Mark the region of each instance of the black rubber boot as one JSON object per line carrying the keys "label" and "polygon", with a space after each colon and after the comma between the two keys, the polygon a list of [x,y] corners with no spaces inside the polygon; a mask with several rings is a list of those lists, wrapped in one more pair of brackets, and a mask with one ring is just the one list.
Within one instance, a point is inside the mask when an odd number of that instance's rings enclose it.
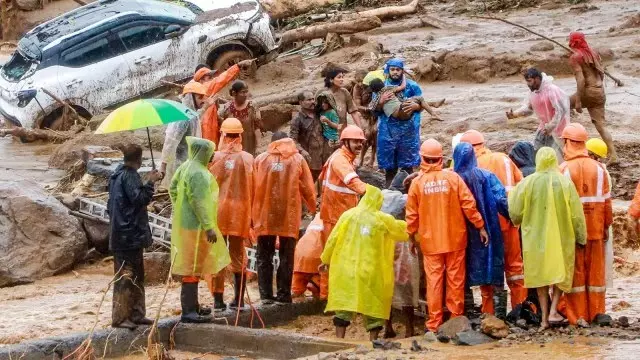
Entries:
{"label": "black rubber boot", "polygon": [[230,308],[234,309],[238,309],[238,303],[240,308],[244,308],[244,294],[246,283],[246,279],[243,279],[242,273],[234,273],[234,300],[230,303]]}
{"label": "black rubber boot", "polygon": [[505,320],[507,313],[507,292],[504,288],[494,287],[494,293],[495,315],[500,319]]}
{"label": "black rubber boot", "polygon": [[212,317],[209,315],[201,315],[197,312],[201,309],[199,309],[198,300],[198,283],[183,283],[181,289],[181,299],[182,311],[181,322],[188,323],[206,323],[211,321]]}
{"label": "black rubber boot", "polygon": [[465,313],[468,318],[476,317],[477,315],[475,311],[475,305],[473,295],[471,288],[465,285],[464,292],[464,309]]}
{"label": "black rubber boot", "polygon": [[263,304],[272,304],[275,299],[273,293],[273,256],[275,252],[275,242],[276,238],[271,236],[258,237],[257,254],[257,269],[259,292]]}
{"label": "black rubber boot", "polygon": [[223,311],[227,309],[227,304],[224,303],[223,293],[214,293],[214,311]]}

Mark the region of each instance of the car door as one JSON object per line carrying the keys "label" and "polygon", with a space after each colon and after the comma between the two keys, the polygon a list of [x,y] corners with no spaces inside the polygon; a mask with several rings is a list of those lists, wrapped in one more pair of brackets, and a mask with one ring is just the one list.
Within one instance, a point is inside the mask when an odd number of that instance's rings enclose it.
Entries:
{"label": "car door", "polygon": [[175,25],[149,20],[139,20],[121,26],[114,29],[114,33],[121,41],[126,51],[123,57],[131,72],[131,83],[139,96],[161,86],[161,82],[168,74],[175,60],[178,47],[172,44],[176,39],[164,33],[175,29]]}
{"label": "car door", "polygon": [[66,99],[82,99],[88,102],[94,109],[102,109],[112,104],[118,103],[122,97],[126,96],[127,88],[126,83],[128,72],[122,54],[123,50],[120,44],[109,31],[105,31],[80,42],[67,47],[63,45],[59,60],[58,79],[60,86],[66,95]]}

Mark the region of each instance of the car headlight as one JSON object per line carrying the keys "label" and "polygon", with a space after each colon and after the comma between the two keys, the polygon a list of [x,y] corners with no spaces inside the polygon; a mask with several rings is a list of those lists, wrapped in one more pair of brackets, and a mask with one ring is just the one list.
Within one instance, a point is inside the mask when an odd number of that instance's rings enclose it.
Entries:
{"label": "car headlight", "polygon": [[29,89],[27,90],[22,90],[17,93],[18,105],[18,107],[22,108],[26,106],[30,103],[32,99],[34,99],[37,94],[37,90],[35,89]]}

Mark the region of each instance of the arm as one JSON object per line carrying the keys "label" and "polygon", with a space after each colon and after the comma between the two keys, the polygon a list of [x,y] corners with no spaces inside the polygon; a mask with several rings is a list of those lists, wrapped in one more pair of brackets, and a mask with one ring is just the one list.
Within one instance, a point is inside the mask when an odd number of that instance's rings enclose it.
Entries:
{"label": "arm", "polygon": [[356,106],[356,108],[360,111],[367,111],[368,109],[362,103],[362,87],[356,84],[353,88],[352,93],[352,97]]}
{"label": "arm", "polygon": [[569,202],[571,217],[576,243],[585,246],[587,239],[587,230],[583,207],[574,184],[570,179],[565,179],[567,185],[563,186],[563,191],[569,191]]}
{"label": "arm", "polygon": [[533,114],[533,110],[530,102],[530,98],[528,97],[527,97],[524,102],[522,106],[514,111],[511,108],[506,114],[507,118],[509,119],[513,119]]}
{"label": "arm", "polygon": [[458,195],[463,213],[464,213],[466,218],[471,222],[476,229],[481,230],[484,228],[484,221],[476,206],[476,202],[473,195],[464,182],[456,173],[457,179]]}
{"label": "arm", "polygon": [[345,92],[346,97],[346,101],[347,113],[351,114],[352,117],[354,122],[358,127],[362,128],[362,121],[360,113],[359,114],[358,109],[353,100],[353,98],[349,92],[345,89],[343,89]]}
{"label": "arm", "polygon": [[150,182],[143,184],[138,174],[127,171],[122,175],[122,186],[125,194],[131,203],[140,206],[147,206],[151,202],[154,191],[154,185]]}
{"label": "arm", "polygon": [[552,85],[554,88],[549,96],[550,101],[552,106],[555,110],[553,118],[545,126],[546,131],[550,132],[555,129],[560,122],[560,120],[566,116],[569,116],[570,110],[570,101],[568,96],[559,88]]}
{"label": "arm", "polygon": [[379,217],[385,225],[388,231],[388,233],[385,237],[390,239],[396,242],[406,242],[409,238],[407,231],[407,223],[402,220],[397,220],[391,215],[379,212],[378,215]]}
{"label": "arm", "polygon": [[525,184],[526,180],[517,185],[510,193],[508,197],[508,207],[510,218],[513,224],[517,226],[521,224],[523,220],[525,199]]}
{"label": "arm", "polygon": [[393,89],[393,92],[396,93],[396,94],[405,90],[407,85],[406,79],[406,75],[403,75],[402,81],[401,84]]}
{"label": "arm", "polygon": [[572,68],[576,81],[577,89],[575,102],[575,106],[576,110],[582,109],[581,100],[581,96],[584,95],[585,87],[585,78],[580,63],[575,59],[575,55],[571,55],[569,62]]}
{"label": "arm", "polygon": [[309,211],[314,215],[316,211],[316,198],[315,187],[312,175],[308,165],[306,161],[302,157],[300,160],[301,171],[300,184],[300,189],[302,197]]}
{"label": "arm", "polygon": [[346,187],[360,195],[363,195],[366,191],[366,184],[360,179],[352,165],[346,161],[343,157],[337,157],[334,161],[331,170],[333,172],[339,177],[346,186]]}
{"label": "arm", "polygon": [[240,68],[237,64],[232,66],[228,69],[217,76],[207,85],[207,92],[206,94],[208,97],[216,94],[234,80],[238,75],[240,71]]}

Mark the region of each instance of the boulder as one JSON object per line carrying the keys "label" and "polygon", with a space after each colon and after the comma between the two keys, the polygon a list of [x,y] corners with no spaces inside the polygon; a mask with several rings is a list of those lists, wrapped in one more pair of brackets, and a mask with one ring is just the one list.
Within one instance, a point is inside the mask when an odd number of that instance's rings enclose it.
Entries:
{"label": "boulder", "polygon": [[554,45],[550,42],[544,41],[546,42],[542,42],[532,45],[530,49],[532,51],[543,52],[550,51],[554,49]]}
{"label": "boulder", "polygon": [[485,344],[490,343],[496,341],[488,336],[482,333],[475,331],[471,330],[468,330],[457,333],[453,339],[453,342],[457,345],[471,346]]}
{"label": "boulder", "polygon": [[145,284],[146,285],[153,285],[165,283],[167,280],[171,264],[170,257],[170,253],[160,252],[148,252],[144,254]]}
{"label": "boulder", "polygon": [[505,322],[490,314],[485,314],[485,315],[481,322],[480,328],[483,333],[492,337],[500,339],[505,338],[509,335],[509,328]]}
{"label": "boulder", "polygon": [[595,318],[592,322],[593,325],[595,325],[603,327],[608,327],[612,326],[613,322],[613,321],[612,317],[606,314],[597,314]]}
{"label": "boulder", "polygon": [[102,254],[109,254],[109,245],[110,229],[109,225],[101,222],[83,219],[82,224],[86,234],[89,248],[95,248],[95,250]]}
{"label": "boulder", "polygon": [[356,172],[362,181],[366,183],[379,188],[380,189],[386,189],[386,180],[384,175],[376,171],[373,171],[365,168],[359,167]]}
{"label": "boulder", "polygon": [[74,264],[83,259],[88,247],[86,237],[79,220],[68,214],[68,209],[54,197],[48,194],[35,182],[24,180],[22,181],[0,182],[0,287],[15,285],[30,282],[70,270]]}
{"label": "boulder", "polygon": [[457,333],[469,330],[472,330],[470,322],[468,318],[464,316],[460,316],[451,319],[440,326],[437,333],[439,339],[443,336],[453,339]]}

